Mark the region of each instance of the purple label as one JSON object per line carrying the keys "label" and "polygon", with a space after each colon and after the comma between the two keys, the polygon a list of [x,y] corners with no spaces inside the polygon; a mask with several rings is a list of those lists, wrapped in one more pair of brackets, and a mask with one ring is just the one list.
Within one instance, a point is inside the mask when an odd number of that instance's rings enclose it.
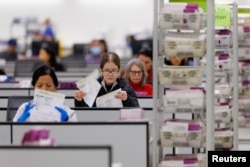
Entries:
{"label": "purple label", "polygon": [[226,60],[230,57],[229,56],[228,54],[222,54],[218,56],[218,59],[221,60]]}
{"label": "purple label", "polygon": [[250,66],[250,63],[243,63],[242,65],[243,67]]}
{"label": "purple label", "polygon": [[189,123],[188,126],[188,130],[191,131],[195,131],[200,130],[201,126],[198,124],[193,123]]}
{"label": "purple label", "polygon": [[219,35],[228,35],[232,32],[231,31],[227,29],[222,29],[224,30],[218,30],[220,31],[216,33]]}
{"label": "purple label", "polygon": [[39,130],[39,140],[42,139],[48,139],[49,137],[49,130],[45,129],[41,129],[43,130]]}
{"label": "purple label", "polygon": [[229,103],[220,103],[219,106],[225,106],[229,105]]}
{"label": "purple label", "polygon": [[184,159],[184,164],[194,164],[198,162],[197,158],[192,158],[194,159]]}
{"label": "purple label", "polygon": [[195,13],[195,10],[193,9],[185,9],[184,8],[183,13]]}
{"label": "purple label", "polygon": [[243,30],[243,32],[247,33],[250,32],[250,27],[244,27]]}
{"label": "purple label", "polygon": [[71,88],[69,89],[74,88],[72,89],[76,88],[77,88],[77,87],[75,82],[60,82],[59,85],[60,88]]}
{"label": "purple label", "polygon": [[249,86],[250,84],[250,82],[248,81],[243,81],[242,84],[242,86]]}
{"label": "purple label", "polygon": [[249,119],[250,117],[250,115],[244,115],[244,119],[245,118]]}

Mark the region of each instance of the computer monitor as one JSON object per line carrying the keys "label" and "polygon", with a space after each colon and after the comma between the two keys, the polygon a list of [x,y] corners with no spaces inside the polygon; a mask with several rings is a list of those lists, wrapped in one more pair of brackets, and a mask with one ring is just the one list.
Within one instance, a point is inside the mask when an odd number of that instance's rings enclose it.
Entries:
{"label": "computer monitor", "polygon": [[73,54],[76,58],[77,55],[77,57],[84,56],[88,53],[88,46],[89,48],[88,44],[82,43],[75,43],[73,46]]}
{"label": "computer monitor", "polygon": [[143,39],[141,40],[135,40],[131,42],[132,51],[133,55],[137,55],[142,48],[148,47],[152,49],[153,47],[153,39]]}
{"label": "computer monitor", "polygon": [[59,55],[59,42],[57,41],[32,41],[31,46],[32,52],[32,56],[35,56],[39,55],[40,48],[45,45],[49,46],[54,51],[56,55]]}

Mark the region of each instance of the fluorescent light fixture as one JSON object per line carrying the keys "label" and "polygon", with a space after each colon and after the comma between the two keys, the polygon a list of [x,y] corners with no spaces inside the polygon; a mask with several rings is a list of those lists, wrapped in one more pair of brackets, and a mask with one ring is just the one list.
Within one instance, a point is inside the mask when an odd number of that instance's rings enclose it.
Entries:
{"label": "fluorescent light fixture", "polygon": [[27,4],[31,5],[36,4],[34,5],[41,4],[56,4],[62,2],[62,0],[0,0],[0,4],[2,5],[6,4],[7,5],[18,5],[16,4],[20,5],[23,4],[27,5]]}
{"label": "fluorescent light fixture", "polygon": [[136,4],[134,5],[144,3],[144,2],[146,3],[150,0],[76,0],[80,3],[87,4],[108,4],[106,5],[111,4],[117,4],[115,3],[122,4]]}

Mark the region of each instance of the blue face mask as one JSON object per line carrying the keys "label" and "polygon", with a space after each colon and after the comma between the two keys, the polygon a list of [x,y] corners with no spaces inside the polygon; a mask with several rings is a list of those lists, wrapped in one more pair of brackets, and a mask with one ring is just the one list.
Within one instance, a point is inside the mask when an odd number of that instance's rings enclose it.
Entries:
{"label": "blue face mask", "polygon": [[94,46],[90,48],[90,53],[94,55],[98,55],[101,54],[101,48],[97,46]]}

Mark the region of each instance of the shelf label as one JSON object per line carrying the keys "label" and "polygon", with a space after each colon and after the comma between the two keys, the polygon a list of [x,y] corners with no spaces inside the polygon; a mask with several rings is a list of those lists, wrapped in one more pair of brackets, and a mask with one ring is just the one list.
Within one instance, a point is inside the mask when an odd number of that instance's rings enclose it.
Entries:
{"label": "shelf label", "polygon": [[216,4],[215,9],[215,26],[218,26],[227,27],[231,26],[230,21],[231,23],[230,18],[231,13],[230,9],[230,5],[224,4]]}

